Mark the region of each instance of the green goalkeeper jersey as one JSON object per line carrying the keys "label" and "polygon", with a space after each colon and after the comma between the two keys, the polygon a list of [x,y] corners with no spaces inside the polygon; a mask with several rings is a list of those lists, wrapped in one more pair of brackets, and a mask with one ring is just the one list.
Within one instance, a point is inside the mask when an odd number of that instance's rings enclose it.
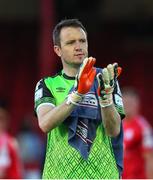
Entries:
{"label": "green goalkeeper jersey", "polygon": [[[111,138],[106,135],[102,122],[98,127],[96,131],[96,136],[93,143],[89,156],[87,160],[83,159],[79,152],[76,149],[69,145],[68,140],[68,128],[64,123],[62,123],[47,134],[47,142],[46,155],[43,172],[43,178],[46,179],[84,179],[82,178],[89,179],[96,179],[100,178],[101,179],[105,178],[114,179],[119,179],[119,174],[116,163],[112,147]],[[56,106],[60,104],[64,101],[68,94],[68,93],[74,84],[74,78],[69,77],[62,73],[60,73],[53,77],[48,77],[43,79],[38,82],[36,87],[35,94],[35,111],[37,112],[38,108],[46,104],[53,106]]]}

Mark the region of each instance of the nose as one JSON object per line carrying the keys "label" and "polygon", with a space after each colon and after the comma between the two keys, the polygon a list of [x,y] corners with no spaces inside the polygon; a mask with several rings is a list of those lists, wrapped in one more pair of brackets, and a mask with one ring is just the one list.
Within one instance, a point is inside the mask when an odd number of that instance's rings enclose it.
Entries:
{"label": "nose", "polygon": [[81,43],[78,41],[76,41],[75,46],[75,50],[77,51],[81,51],[82,50]]}

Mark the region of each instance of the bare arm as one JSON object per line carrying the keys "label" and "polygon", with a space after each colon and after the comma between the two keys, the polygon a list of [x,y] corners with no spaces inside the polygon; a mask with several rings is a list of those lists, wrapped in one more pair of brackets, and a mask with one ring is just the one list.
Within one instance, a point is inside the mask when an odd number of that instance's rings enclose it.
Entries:
{"label": "bare arm", "polygon": [[113,137],[117,136],[120,132],[121,119],[120,116],[115,107],[113,103],[112,105],[111,105],[107,107],[101,108],[101,112],[104,126],[105,129],[107,134],[108,135],[112,137]]}
{"label": "bare arm", "polygon": [[[116,82],[116,80],[113,80],[119,76],[119,71],[117,63],[113,63],[115,64],[110,64],[105,68],[104,68],[102,72],[97,74],[98,86],[98,91],[99,101],[101,108],[101,112],[103,123],[105,129],[107,134],[112,137],[116,137],[120,132],[121,118],[115,107],[113,97],[114,87],[118,88]],[[121,98],[117,94],[118,100],[120,99],[121,102]]]}
{"label": "bare arm", "polygon": [[76,105],[72,104],[67,105],[66,102],[63,102],[61,105],[54,107],[48,105],[44,105],[39,108],[37,113],[38,117],[39,126],[43,132],[47,132],[51,130],[57,126],[61,123],[70,115],[73,110],[75,106]]}

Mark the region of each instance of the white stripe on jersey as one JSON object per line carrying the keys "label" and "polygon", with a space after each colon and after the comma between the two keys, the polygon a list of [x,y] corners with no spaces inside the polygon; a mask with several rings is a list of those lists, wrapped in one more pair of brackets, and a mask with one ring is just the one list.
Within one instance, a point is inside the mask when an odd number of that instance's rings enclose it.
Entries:
{"label": "white stripe on jersey", "polygon": [[39,105],[38,106],[36,109],[36,113],[38,113],[39,108],[45,105],[46,105],[50,106],[55,107],[55,105],[51,103],[42,103]]}

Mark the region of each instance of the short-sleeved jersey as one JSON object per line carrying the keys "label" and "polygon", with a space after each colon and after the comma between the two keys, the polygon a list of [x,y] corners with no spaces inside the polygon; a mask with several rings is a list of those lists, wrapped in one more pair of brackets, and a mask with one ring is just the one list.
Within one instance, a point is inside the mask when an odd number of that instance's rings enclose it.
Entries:
{"label": "short-sleeved jersey", "polygon": [[[68,140],[68,128],[63,122],[61,124],[48,133],[47,139],[47,143],[46,156],[43,173],[43,178],[49,179],[50,178],[65,178],[63,179],[70,178],[68,179],[77,178],[81,179],[84,178],[92,179],[99,178],[108,178],[115,179],[119,178],[119,173],[116,162],[112,145],[111,138],[106,135],[102,122],[98,127],[96,131],[96,136],[93,143],[89,156],[87,160],[84,159],[76,149],[69,145]],[[52,106],[56,106],[62,103],[66,98],[71,88],[73,87],[75,78],[69,77],[61,72],[53,77],[48,77],[43,79],[38,82],[36,87],[35,94],[35,111],[37,112],[40,107],[47,103],[47,104]],[[117,98],[116,104],[118,104],[118,110],[121,112],[123,108],[120,98]]]}
{"label": "short-sleeved jersey", "polygon": [[153,137],[152,130],[150,126],[144,117],[140,116],[136,116],[136,117],[126,120],[126,118],[123,124],[124,130],[124,165],[123,178],[134,179],[146,179],[145,168],[145,162],[144,155],[145,151],[153,151]]}

